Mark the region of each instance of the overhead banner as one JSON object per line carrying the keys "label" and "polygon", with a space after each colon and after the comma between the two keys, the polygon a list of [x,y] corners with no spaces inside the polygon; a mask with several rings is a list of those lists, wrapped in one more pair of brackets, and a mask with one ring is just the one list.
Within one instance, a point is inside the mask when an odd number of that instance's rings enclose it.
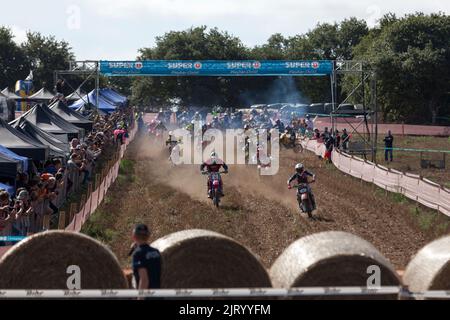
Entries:
{"label": "overhead banner", "polygon": [[160,76],[164,77],[177,76],[278,76],[324,76],[333,74],[334,65],[332,61],[228,61],[164,61],[149,60],[145,61],[100,61],[100,72],[106,76]]}

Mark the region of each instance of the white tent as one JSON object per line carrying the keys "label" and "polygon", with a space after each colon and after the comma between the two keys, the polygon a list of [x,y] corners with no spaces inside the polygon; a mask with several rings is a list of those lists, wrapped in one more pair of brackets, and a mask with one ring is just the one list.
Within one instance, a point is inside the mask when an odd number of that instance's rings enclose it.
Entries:
{"label": "white tent", "polygon": [[54,95],[44,88],[43,88],[37,92],[28,98],[28,99],[33,100],[47,101],[51,100],[56,96]]}
{"label": "white tent", "polygon": [[8,88],[5,88],[1,93],[9,99],[16,100],[18,100],[23,99],[21,97],[12,92],[10,92]]}

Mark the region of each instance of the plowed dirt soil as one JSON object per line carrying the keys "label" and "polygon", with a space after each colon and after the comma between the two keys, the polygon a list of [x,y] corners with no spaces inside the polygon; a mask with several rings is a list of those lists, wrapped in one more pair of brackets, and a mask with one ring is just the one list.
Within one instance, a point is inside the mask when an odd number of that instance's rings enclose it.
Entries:
{"label": "plowed dirt soil", "polygon": [[[230,174],[224,177],[225,193],[221,209],[214,209],[206,195],[206,178],[200,174],[198,166],[173,167],[167,159],[167,151],[154,147],[148,137],[139,137],[130,147],[125,158],[135,163],[131,171],[119,179],[108,194],[107,199],[84,231],[92,235],[92,224],[109,231],[108,236],[102,240],[107,242],[125,267],[130,246],[130,232],[134,224],[142,222],[148,224],[153,231],[152,240],[186,229],[207,229],[227,235],[240,242],[254,252],[268,269],[279,255],[297,239],[313,233],[332,230],[353,233],[371,242],[399,269],[404,269],[414,254],[430,241],[448,231],[448,225],[438,232],[433,227],[426,231],[412,211],[410,202],[393,201],[392,197],[370,185],[346,176],[308,152],[297,154],[283,150],[279,174],[271,177],[260,177],[256,166],[231,166]],[[299,213],[295,191],[286,189],[286,181],[293,173],[293,165],[302,161],[309,170],[316,173],[319,182],[312,186],[317,200],[319,221],[309,221]]]}

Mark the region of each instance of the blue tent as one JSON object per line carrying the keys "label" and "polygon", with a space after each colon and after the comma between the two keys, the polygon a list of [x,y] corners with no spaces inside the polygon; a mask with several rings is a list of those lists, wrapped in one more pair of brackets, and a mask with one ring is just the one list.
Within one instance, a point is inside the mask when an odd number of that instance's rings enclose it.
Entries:
{"label": "blue tent", "polygon": [[7,185],[0,183],[0,190],[4,190],[8,192],[10,196],[10,197],[14,197],[15,195],[15,188],[12,186]]}
{"label": "blue tent", "polygon": [[108,88],[100,90],[100,95],[107,99],[109,101],[116,105],[123,106],[125,106],[127,103],[128,99],[125,97],[121,95],[112,89]]}
{"label": "blue tent", "polygon": [[107,99],[102,95],[100,90],[100,92],[98,102],[98,106],[96,105],[97,101],[97,98],[95,90],[94,90],[89,93],[89,94],[78,100],[71,105],[69,107],[74,110],[76,110],[89,103],[93,104],[95,106],[102,111],[106,112],[111,113],[117,110],[120,106],[121,105],[116,105],[112,102]]}
{"label": "blue tent", "polygon": [[22,170],[25,172],[29,171],[28,170],[29,159],[18,155],[1,145],[0,146],[0,155],[1,155],[5,158],[11,159],[15,161],[19,161],[21,164]]}

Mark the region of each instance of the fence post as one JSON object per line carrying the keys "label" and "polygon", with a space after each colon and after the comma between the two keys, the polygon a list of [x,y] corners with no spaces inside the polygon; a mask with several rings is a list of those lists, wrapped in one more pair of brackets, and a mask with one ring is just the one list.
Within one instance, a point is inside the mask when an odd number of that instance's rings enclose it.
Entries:
{"label": "fence post", "polygon": [[95,189],[98,189],[101,182],[101,180],[100,182],[101,178],[100,174],[96,174],[95,181]]}
{"label": "fence post", "polygon": [[61,211],[59,216],[58,229],[61,230],[65,230],[66,226],[66,213],[63,211]]}
{"label": "fence post", "polygon": [[43,230],[47,231],[50,230],[50,215],[45,214],[43,218]]}
{"label": "fence post", "polygon": [[70,207],[70,217],[69,224],[73,221],[74,217],[76,214],[77,209],[77,205],[76,203],[72,203]]}

